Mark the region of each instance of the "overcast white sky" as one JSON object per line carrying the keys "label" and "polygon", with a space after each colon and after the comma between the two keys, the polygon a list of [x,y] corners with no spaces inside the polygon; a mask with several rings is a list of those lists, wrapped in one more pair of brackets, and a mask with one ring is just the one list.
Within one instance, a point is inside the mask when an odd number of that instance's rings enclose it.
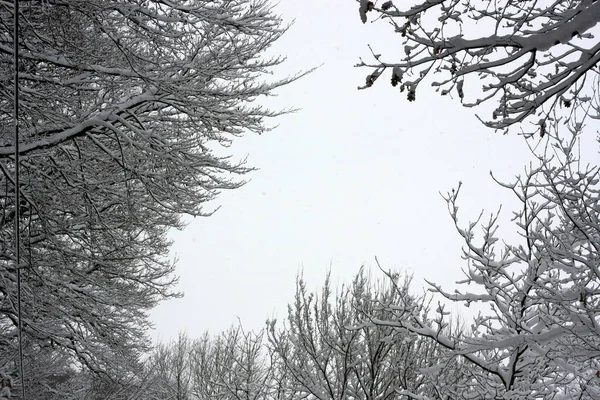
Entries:
{"label": "overcast white sky", "polygon": [[[293,300],[296,274],[302,269],[311,289],[322,284],[327,270],[331,268],[334,284],[348,281],[362,265],[374,267],[376,255],[384,267],[414,272],[416,285],[421,286],[424,278],[449,285],[461,277],[461,243],[440,195],[463,181],[461,214],[465,223],[477,216],[483,207],[491,213],[503,202],[505,219],[514,203],[507,192],[493,183],[489,171],[508,181],[532,158],[522,138],[502,135],[484,127],[475,117],[474,110],[462,108],[458,100],[440,96],[427,86],[419,89],[413,104],[388,83],[390,78],[384,75],[371,90],[360,91],[356,87],[363,84],[368,70],[353,68],[360,56],[369,57],[368,43],[377,51],[390,56],[402,48],[391,28],[384,22],[361,24],[356,3],[350,0],[284,0],[276,8],[286,21],[296,21],[273,51],[289,56],[286,64],[277,70],[282,76],[323,64],[317,71],[280,91],[276,104],[302,108],[298,113],[278,118],[279,127],[266,135],[241,138],[232,149],[240,156],[248,155],[249,164],[260,168],[241,189],[222,194],[216,204],[222,208],[210,218],[192,220],[183,232],[174,232],[173,255],[178,257],[179,288],[186,297],[164,303],[151,314],[156,327],[153,337],[165,340],[185,329],[192,336],[224,330],[239,319],[247,329],[261,329],[267,317],[286,317],[286,305]],[[500,232],[511,232],[510,226]]]}

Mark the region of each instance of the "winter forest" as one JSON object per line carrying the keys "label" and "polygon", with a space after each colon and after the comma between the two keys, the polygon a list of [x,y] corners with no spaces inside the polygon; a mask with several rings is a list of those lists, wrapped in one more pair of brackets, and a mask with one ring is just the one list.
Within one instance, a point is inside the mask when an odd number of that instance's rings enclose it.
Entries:
{"label": "winter forest", "polygon": [[[0,399],[39,400],[479,400],[600,400],[600,2],[593,0],[305,0],[0,0]],[[370,260],[342,266],[345,275],[340,279],[323,263],[316,282],[302,269],[304,259],[279,244],[297,242],[306,257],[323,251],[310,240],[322,243],[339,234],[343,254],[366,248]],[[239,309],[279,290],[286,296],[282,308],[267,296],[261,326],[247,325],[241,310],[227,328],[192,334],[184,328],[193,322],[202,326],[204,310]],[[168,305],[180,333],[175,337],[152,338],[161,314],[152,314]],[[180,264],[173,250],[184,238],[193,237],[194,276]],[[283,181],[252,200],[246,188],[259,187],[278,170]],[[218,284],[217,271],[228,271],[227,262],[238,262],[232,274],[255,279]],[[194,309],[178,310],[182,296],[199,296],[206,290],[208,299]],[[263,252],[276,270],[294,274],[268,273],[251,258]],[[246,220],[253,230],[238,244]]]}

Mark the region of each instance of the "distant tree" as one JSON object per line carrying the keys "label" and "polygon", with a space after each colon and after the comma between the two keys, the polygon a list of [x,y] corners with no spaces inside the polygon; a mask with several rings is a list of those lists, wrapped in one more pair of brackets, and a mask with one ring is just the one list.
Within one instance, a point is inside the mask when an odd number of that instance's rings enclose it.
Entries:
{"label": "distant tree", "polygon": [[195,343],[193,377],[194,375],[194,396],[199,399],[232,400],[262,400],[275,398],[273,390],[274,380],[274,369],[264,345],[264,330],[257,333],[244,331],[242,327],[240,325],[231,328],[211,341],[203,340]]}
{"label": "distant tree", "polygon": [[278,327],[275,320],[269,323],[269,344],[280,374],[285,377],[286,399],[313,398],[320,400],[340,400],[349,399],[384,400],[396,398],[398,391],[425,394],[430,393],[430,378],[422,370],[432,365],[433,360],[440,356],[440,347],[410,332],[364,322],[366,314],[370,320],[386,320],[395,315],[383,307],[403,301],[411,306],[415,313],[426,313],[427,309],[421,300],[408,292],[410,279],[398,275],[390,276],[393,281],[386,285],[372,280],[361,271],[355,278],[351,287],[342,288],[334,297],[329,279],[326,280],[320,295],[308,292],[304,280],[298,279],[295,300],[289,307],[288,317],[283,327]]}
{"label": "distant tree", "polygon": [[[370,87],[387,68],[391,71],[391,83],[407,93],[409,102],[415,100],[418,86],[428,77],[440,93],[456,95],[467,108],[488,103],[494,108],[481,118],[487,126],[503,130],[516,125],[527,134],[537,130],[543,135],[552,130],[557,117],[553,112],[559,107],[569,108],[563,116],[574,125],[580,123],[585,115],[600,116],[597,66],[600,60],[600,44],[594,35],[600,31],[594,28],[600,20],[600,3],[594,0],[522,1],[495,1],[477,0],[465,2],[460,0],[415,1],[411,2],[357,0],[362,21],[381,19],[390,24],[403,46],[403,55],[396,60],[377,54],[383,44],[373,44],[372,61],[361,61],[360,66],[371,68],[365,87]],[[523,120],[531,122],[535,129],[522,125]]]}
{"label": "distant tree", "polygon": [[[512,193],[522,206],[515,211],[513,220],[522,242],[515,243],[497,236],[498,214],[492,214],[487,221],[476,220],[463,229],[459,224],[457,199],[461,188],[448,193],[446,198],[451,216],[459,233],[464,240],[465,278],[460,284],[476,286],[450,292],[437,284],[431,284],[432,290],[449,300],[467,307],[475,303],[483,304],[482,311],[473,321],[470,334],[457,335],[444,333],[441,329],[448,321],[447,313],[441,305],[431,323],[427,322],[402,299],[397,304],[380,305],[393,315],[385,321],[369,318],[375,326],[392,327],[415,334],[447,349],[448,356],[460,359],[465,366],[466,379],[437,381],[440,396],[424,397],[412,392],[402,392],[408,398],[431,399],[471,399],[475,398],[517,400],[599,399],[600,393],[600,171],[597,166],[581,167],[574,150],[577,142],[575,134],[572,139],[560,141],[553,159],[543,157],[513,183],[498,183]],[[437,361],[437,371],[448,369],[443,358]],[[481,234],[476,229],[481,223]]]}
{"label": "distant tree", "polygon": [[192,383],[193,366],[191,362],[192,358],[192,340],[185,333],[180,333],[178,338],[167,344],[159,344],[151,356],[149,363],[152,377],[149,379],[151,391],[146,394],[154,398],[181,400],[191,399],[193,381]]}
{"label": "distant tree", "polygon": [[[215,199],[221,189],[235,189],[243,183],[239,177],[251,170],[241,162],[232,161],[224,148],[245,132],[261,133],[269,129],[264,120],[282,113],[262,108],[255,100],[296,79],[262,80],[283,58],[266,58],[265,51],[287,30],[266,0],[108,1],[59,1],[21,2],[19,70],[20,74],[21,204],[15,204],[12,116],[13,103],[12,60],[13,10],[9,1],[0,4],[0,211],[0,367],[7,364],[14,379],[16,371],[16,273],[13,230],[16,206],[21,210],[23,327],[27,342],[40,349],[62,348],[81,366],[114,380],[127,375],[130,360],[135,360],[150,344],[144,333],[149,325],[146,313],[161,300],[178,295],[172,291],[174,265],[168,257],[168,229],[184,227],[180,215],[204,216],[212,213],[203,208],[207,201]],[[35,355],[36,347],[25,351]]]}
{"label": "distant tree", "polygon": [[159,345],[147,361],[148,377],[143,393],[143,399],[206,400],[262,400],[273,399],[273,370],[266,350],[263,345],[263,333],[245,332],[240,325],[213,337],[205,333],[201,338],[192,340],[185,334],[180,334],[178,338],[170,343]]}

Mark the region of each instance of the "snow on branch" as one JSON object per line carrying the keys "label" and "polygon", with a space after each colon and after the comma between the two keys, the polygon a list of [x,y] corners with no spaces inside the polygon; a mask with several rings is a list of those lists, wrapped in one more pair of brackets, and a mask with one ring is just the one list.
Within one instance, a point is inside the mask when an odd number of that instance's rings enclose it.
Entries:
{"label": "snow on branch", "polygon": [[[115,378],[125,373],[130,356],[134,359],[149,345],[145,333],[149,327],[148,311],[163,300],[176,297],[174,263],[169,254],[169,229],[184,227],[182,216],[210,216],[216,207],[204,208],[223,190],[237,189],[244,183],[243,175],[253,170],[229,155],[227,147],[240,135],[270,131],[267,120],[290,110],[270,110],[255,103],[303,74],[275,79],[271,73],[285,58],[266,55],[265,51],[288,30],[268,0],[92,1],[63,0],[30,3],[20,9],[19,88],[19,128],[21,156],[21,204],[15,204],[13,121],[13,41],[11,35],[14,12],[9,1],[1,3],[0,13],[0,91],[0,304],[11,304],[16,297],[13,241],[15,210],[19,209],[24,220],[22,227],[24,336],[30,344],[25,364],[35,364],[40,357],[34,349],[41,345],[49,356],[60,350],[70,363]],[[0,307],[0,369],[15,345],[16,314],[13,306]]]}
{"label": "snow on branch", "polygon": [[[356,66],[371,68],[379,74],[386,70],[390,71],[392,85],[407,91],[409,101],[414,101],[416,88],[427,79],[441,95],[457,95],[465,107],[474,107],[489,103],[494,108],[479,117],[487,127],[503,130],[519,124],[524,132],[530,134],[539,129],[543,137],[546,122],[553,119],[552,111],[559,107],[585,110],[584,115],[600,116],[600,108],[591,102],[599,82],[596,67],[600,61],[600,45],[595,38],[600,20],[600,2],[592,0],[521,1],[517,2],[503,1],[491,3],[486,1],[434,0],[407,6],[405,2],[388,2],[365,9],[391,25],[404,50],[404,56],[397,60],[378,55],[371,61],[362,61]],[[380,53],[382,44],[375,43],[371,45]],[[525,121],[531,123],[528,127],[521,125]]]}
{"label": "snow on branch", "polygon": [[448,353],[437,362],[440,369],[444,369],[444,360],[458,357],[465,366],[468,379],[452,381],[438,380],[439,393],[456,393],[455,399],[490,398],[512,400],[596,399],[600,397],[600,216],[600,170],[597,166],[581,167],[577,157],[577,133],[570,140],[558,138],[552,156],[540,156],[538,166],[529,168],[524,175],[509,183],[497,182],[513,194],[521,204],[513,214],[512,222],[518,234],[516,241],[498,236],[498,213],[493,213],[488,220],[481,218],[464,226],[460,221],[458,200],[461,186],[444,196],[451,218],[464,242],[463,257],[466,261],[465,278],[453,292],[438,284],[430,283],[430,292],[458,305],[479,303],[481,312],[473,319],[469,331],[449,332],[444,329],[450,318],[441,304],[435,312],[423,316],[413,312],[403,302],[381,307],[395,316],[385,319],[370,316],[367,320],[376,326],[394,327],[427,338],[446,349]]}

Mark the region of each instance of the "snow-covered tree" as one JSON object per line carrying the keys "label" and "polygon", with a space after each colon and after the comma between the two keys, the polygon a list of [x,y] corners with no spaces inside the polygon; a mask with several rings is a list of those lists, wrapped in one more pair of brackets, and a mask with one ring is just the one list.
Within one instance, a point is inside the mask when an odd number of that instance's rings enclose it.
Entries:
{"label": "snow-covered tree", "polygon": [[194,396],[199,399],[232,400],[262,400],[275,398],[272,389],[274,384],[273,377],[274,370],[264,344],[264,330],[257,333],[246,331],[239,325],[230,329],[211,341],[201,341],[196,344],[194,356]]}
{"label": "snow-covered tree", "polygon": [[[492,106],[479,117],[489,127],[503,130],[515,125],[527,134],[538,131],[543,135],[553,127],[552,120],[559,118],[553,112],[558,108],[565,108],[561,114],[575,125],[587,115],[600,116],[599,84],[597,66],[600,59],[600,43],[595,37],[600,19],[600,3],[594,0],[543,0],[501,1],[473,0],[378,1],[358,0],[361,21],[382,21],[390,24],[396,36],[389,37],[402,51],[400,57],[395,53],[389,57],[377,53],[389,51],[389,43],[372,43],[372,56],[361,61],[359,66],[371,69],[365,87],[369,87],[388,69],[392,85],[407,93],[409,102],[415,100],[417,88],[423,83],[433,84],[442,95],[448,94],[459,97],[464,106],[471,107],[487,103]],[[526,120],[534,125],[521,125]]]}
{"label": "snow-covered tree", "polygon": [[[600,394],[600,169],[596,166],[581,166],[575,151],[578,136],[573,135],[572,139],[558,141],[553,149],[554,157],[542,157],[514,182],[500,184],[514,195],[522,206],[514,212],[513,223],[519,235],[516,243],[497,234],[499,213],[494,213],[487,220],[482,217],[463,228],[459,222],[457,201],[461,186],[446,195],[450,214],[464,242],[465,278],[457,290],[451,291],[431,282],[432,291],[455,303],[467,306],[479,303],[482,310],[472,323],[470,334],[457,335],[444,333],[448,313],[441,304],[431,322],[425,320],[404,301],[391,305],[381,304],[382,308],[395,315],[385,321],[376,317],[367,318],[368,322],[378,326],[392,327],[418,335],[446,348],[448,358],[458,358],[465,366],[466,375],[457,380],[438,379],[439,396],[427,397],[433,399],[472,399],[476,398],[518,400],[599,399]],[[446,359],[438,359],[436,372],[447,369]],[[406,398],[416,398],[412,392],[402,391]]]}
{"label": "snow-covered tree", "polygon": [[440,347],[409,332],[372,324],[363,324],[364,315],[377,319],[392,318],[394,314],[382,308],[381,304],[392,305],[403,301],[410,305],[416,312],[425,313],[427,308],[423,302],[408,292],[410,279],[395,274],[390,283],[373,281],[362,270],[355,278],[350,287],[342,288],[334,297],[328,278],[319,295],[309,292],[304,281],[299,278],[294,302],[289,305],[288,317],[283,327],[278,327],[275,320],[270,322],[268,332],[269,344],[282,379],[286,399],[311,398],[322,400],[340,400],[351,399],[384,400],[396,398],[398,389],[423,394],[429,393],[431,388],[427,374],[423,374],[421,370],[430,366],[433,360],[439,356]]}
{"label": "snow-covered tree", "polygon": [[240,325],[214,336],[206,334],[200,338],[192,340],[186,334],[182,334],[175,340],[168,344],[159,345],[147,362],[149,373],[145,385],[142,398],[146,399],[203,400],[268,400],[275,399],[273,388],[274,386],[272,365],[263,342],[263,331],[257,334],[244,331]]}
{"label": "snow-covered tree", "polygon": [[222,190],[240,187],[240,177],[251,169],[229,158],[226,148],[234,138],[246,132],[260,133],[269,129],[264,119],[281,113],[259,107],[254,101],[298,77],[274,81],[262,79],[283,59],[265,57],[265,52],[287,29],[266,0],[219,0],[153,1],[66,0],[60,1],[21,2],[19,56],[21,171],[21,204],[15,205],[14,148],[12,126],[13,95],[12,68],[13,49],[11,1],[0,3],[0,169],[0,368],[8,366],[14,378],[16,362],[16,273],[13,230],[16,205],[21,212],[23,328],[27,341],[41,348],[63,348],[82,366],[101,374],[124,376],[125,360],[135,360],[146,347],[147,311],[160,301],[175,295],[172,290],[174,264],[168,258],[167,230],[183,226],[180,215],[204,216],[212,213],[202,207]]}
{"label": "snow-covered tree", "polygon": [[[180,333],[178,338],[167,344],[160,344],[154,351],[149,361],[150,370],[152,371],[152,376],[149,381],[151,390],[147,390],[147,394],[148,398],[159,398],[179,400],[190,399],[192,388],[192,371],[193,367],[191,363],[193,341],[184,333]],[[205,340],[209,339],[206,335]]]}

